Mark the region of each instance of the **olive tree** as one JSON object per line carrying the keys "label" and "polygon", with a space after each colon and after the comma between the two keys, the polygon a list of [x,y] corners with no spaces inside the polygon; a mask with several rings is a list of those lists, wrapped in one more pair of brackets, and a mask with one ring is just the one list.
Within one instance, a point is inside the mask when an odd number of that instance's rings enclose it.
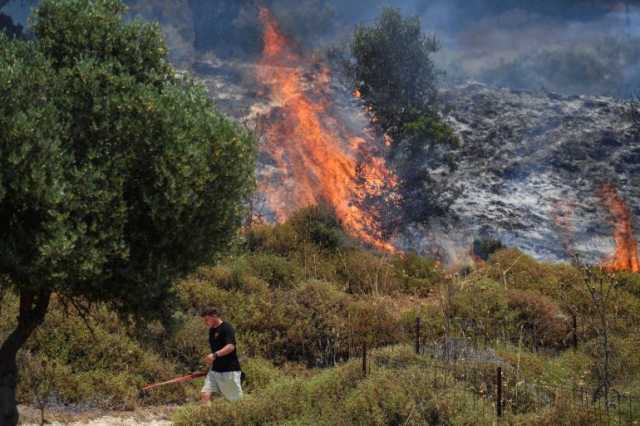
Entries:
{"label": "olive tree", "polygon": [[399,10],[386,7],[374,23],[357,27],[351,41],[351,60],[347,68],[366,107],[373,112],[376,122],[392,140],[390,156],[399,180],[396,189],[400,196],[400,203],[390,204],[387,200],[395,197],[385,197],[370,202],[385,204],[379,210],[386,213],[382,221],[387,232],[392,233],[405,227],[407,223],[429,223],[432,217],[445,215],[450,212],[450,207],[461,193],[463,188],[453,182],[451,176],[456,164],[450,152],[458,143],[458,139],[449,126],[439,117],[437,101],[437,84],[438,73],[430,56],[440,48],[436,37],[423,33],[419,17],[403,17]]}
{"label": "olive tree", "polygon": [[419,17],[403,17],[398,9],[385,8],[373,25],[362,25],[357,27],[353,35],[351,50],[354,62],[350,68],[354,79],[365,103],[375,114],[382,129],[395,139],[404,131],[407,124],[435,111],[436,83],[437,74],[431,56],[439,47],[435,37],[423,34]]}
{"label": "olive tree", "polygon": [[0,345],[0,425],[17,423],[15,392],[17,377],[16,354],[44,318],[52,295],[108,304],[120,311],[148,317],[159,314],[170,293],[173,280],[223,249],[234,235],[242,221],[247,200],[254,186],[255,142],[250,135],[216,112],[203,87],[178,76],[166,60],[167,51],[157,25],[123,21],[125,8],[119,0],[44,0],[32,17],[34,41],[0,40],[0,258],[0,295],[9,288],[20,297],[17,326]]}

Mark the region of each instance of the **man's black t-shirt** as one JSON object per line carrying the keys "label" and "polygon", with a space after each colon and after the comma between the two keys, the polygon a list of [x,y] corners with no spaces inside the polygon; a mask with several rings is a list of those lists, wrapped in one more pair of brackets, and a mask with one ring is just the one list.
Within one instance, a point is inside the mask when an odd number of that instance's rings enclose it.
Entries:
{"label": "man's black t-shirt", "polygon": [[234,349],[230,354],[220,357],[216,357],[211,367],[211,371],[222,372],[239,371],[241,370],[235,347],[235,330],[228,322],[223,322],[216,328],[210,328],[209,333],[209,341],[212,352],[215,352],[221,349],[228,344],[234,344]]}

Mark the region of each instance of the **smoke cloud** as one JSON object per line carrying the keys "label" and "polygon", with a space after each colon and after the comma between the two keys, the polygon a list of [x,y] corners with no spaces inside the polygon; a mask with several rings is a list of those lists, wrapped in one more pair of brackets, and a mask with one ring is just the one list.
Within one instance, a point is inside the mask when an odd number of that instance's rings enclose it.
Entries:
{"label": "smoke cloud", "polygon": [[[219,0],[125,0],[131,9],[131,15],[159,21],[162,25],[175,62],[188,62],[196,52],[211,52],[223,59],[254,59],[260,54],[262,29],[258,17],[258,5],[268,6],[286,35],[296,40],[300,49],[323,48],[346,38],[357,24],[370,24],[385,6],[397,7],[405,14],[420,16],[426,32],[435,34],[441,42],[442,50],[434,59],[450,81],[473,79],[494,85],[530,90],[542,89],[568,94],[590,94],[628,97],[634,94],[640,83],[640,0],[539,0],[535,2],[523,0]],[[25,23],[30,8],[38,0],[10,0],[0,11],[9,15],[17,22]]]}
{"label": "smoke cloud", "polygon": [[[264,0],[259,3],[267,6],[278,20],[284,32],[296,40],[302,49],[322,48],[348,36],[357,24],[370,24],[385,6],[397,7],[405,14],[420,16],[425,32],[433,33],[441,40],[442,50],[434,59],[450,81],[473,79],[496,85],[528,90],[545,90],[569,94],[588,94],[630,97],[640,82],[640,8],[638,2],[571,0],[560,2],[551,0],[534,2],[517,0],[358,0],[349,2],[334,0]],[[262,44],[260,23],[257,18],[258,0],[243,0],[216,2],[190,0],[194,16],[197,49],[214,51],[218,56],[229,58],[258,56]]]}

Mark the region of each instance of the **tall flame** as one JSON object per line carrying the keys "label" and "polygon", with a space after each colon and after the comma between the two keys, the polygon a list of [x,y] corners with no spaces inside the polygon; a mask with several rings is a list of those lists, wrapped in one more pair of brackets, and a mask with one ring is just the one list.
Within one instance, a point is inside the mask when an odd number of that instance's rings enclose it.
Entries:
{"label": "tall flame", "polygon": [[638,252],[638,242],[634,235],[632,224],[631,214],[623,199],[613,185],[608,184],[601,187],[600,196],[608,208],[612,217],[614,226],[614,237],[616,248],[614,256],[603,265],[605,269],[612,271],[623,271],[640,272],[640,262]]}
{"label": "tall flame", "polygon": [[270,88],[272,100],[280,106],[277,117],[269,119],[265,129],[266,143],[264,148],[276,164],[278,171],[285,176],[284,181],[260,183],[267,202],[279,221],[286,219],[291,213],[299,208],[323,202],[331,206],[347,231],[371,246],[389,252],[394,252],[395,248],[383,239],[376,213],[362,207],[362,202],[368,195],[380,195],[386,185],[395,185],[395,176],[387,169],[383,158],[370,150],[372,140],[366,132],[354,135],[349,133],[339,118],[329,113],[330,101],[327,96],[322,96],[322,90],[329,86],[331,79],[329,68],[322,66],[311,75],[317,94],[312,97],[304,92],[307,87],[305,80],[309,75],[311,64],[295,51],[268,10],[262,6],[259,17],[264,26],[264,45],[262,57],[257,68],[257,78],[259,82]]}

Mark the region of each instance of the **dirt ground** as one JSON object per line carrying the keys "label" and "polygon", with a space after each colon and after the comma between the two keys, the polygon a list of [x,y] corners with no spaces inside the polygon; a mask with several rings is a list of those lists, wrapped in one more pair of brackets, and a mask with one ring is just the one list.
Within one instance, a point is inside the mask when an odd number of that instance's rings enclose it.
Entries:
{"label": "dirt ground", "polygon": [[[133,411],[115,412],[109,412],[97,410],[93,411],[72,412],[56,410],[54,409],[45,411],[45,425],[54,426],[133,426],[141,425],[146,426],[167,426],[171,425],[170,419],[171,415],[177,407],[173,406],[164,406],[160,407],[150,407]],[[26,426],[36,426],[41,424],[41,417],[40,410],[32,407],[24,406],[19,406],[20,418],[20,424]]]}

